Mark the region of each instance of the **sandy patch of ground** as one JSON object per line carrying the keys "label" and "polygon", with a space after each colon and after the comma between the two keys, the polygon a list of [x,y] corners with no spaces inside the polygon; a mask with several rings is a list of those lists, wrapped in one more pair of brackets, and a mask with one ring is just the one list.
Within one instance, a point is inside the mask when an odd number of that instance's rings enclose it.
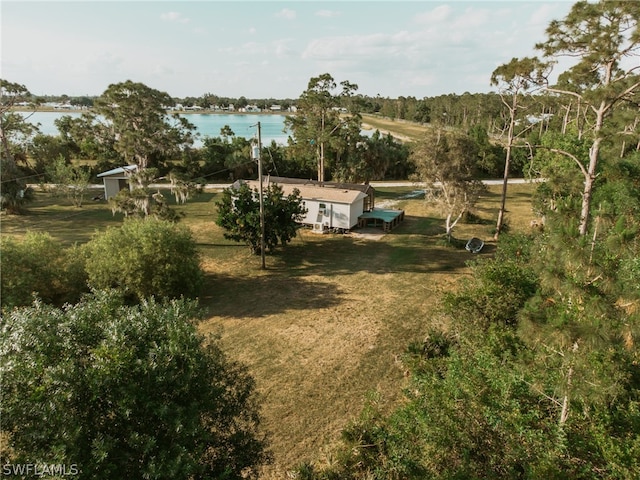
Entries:
{"label": "sandy patch of ground", "polygon": [[347,234],[346,235],[351,237],[356,238],[367,240],[377,241],[383,238],[387,234],[380,228],[363,228],[361,229],[354,230]]}

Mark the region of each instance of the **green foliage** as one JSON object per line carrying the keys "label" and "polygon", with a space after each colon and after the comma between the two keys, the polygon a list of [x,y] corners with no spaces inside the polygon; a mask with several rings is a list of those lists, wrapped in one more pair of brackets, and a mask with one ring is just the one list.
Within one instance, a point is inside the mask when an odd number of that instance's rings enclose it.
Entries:
{"label": "green foliage", "polygon": [[205,183],[204,179],[192,180],[188,175],[178,171],[173,171],[169,173],[169,178],[171,186],[171,192],[174,196],[177,204],[183,204],[193,196],[203,192]]}
{"label": "green foliage", "polygon": [[467,92],[461,95],[455,94],[446,94],[418,99],[414,97],[382,98],[378,96],[374,98],[368,97],[362,97],[362,112],[377,114],[394,119],[404,119],[436,126],[466,130],[476,125],[492,125],[492,134],[499,134],[503,119],[503,106],[499,95],[495,93],[477,93],[471,94]]}
{"label": "green foliage", "polygon": [[[221,200],[217,202],[218,212],[216,223],[225,229],[224,237],[237,242],[246,243],[254,254],[260,254],[261,242],[260,209],[257,189],[254,191],[244,182],[238,189],[225,189]],[[297,236],[298,223],[306,212],[299,192],[296,188],[291,194],[284,196],[281,187],[275,184],[270,184],[263,193],[265,237],[265,252],[271,252],[280,244],[284,246]]]}
{"label": "green foliage", "polygon": [[[29,149],[29,156],[33,166],[33,171],[39,174],[46,173],[47,169],[51,167],[51,163],[61,157],[67,162],[72,158],[73,150],[61,137],[55,137],[50,135],[38,134],[34,136]],[[43,181],[51,181],[50,179],[46,179],[41,177]]]}
{"label": "green foliage", "polygon": [[[482,174],[492,178],[496,178],[502,176],[505,160],[505,153],[504,148],[499,145],[494,144],[490,141],[488,133],[485,127],[480,125],[474,125],[468,132],[469,137],[475,141],[478,153],[477,166],[478,170],[482,172]],[[514,167],[513,174],[522,173],[520,169]]]}
{"label": "green foliage", "polygon": [[[454,348],[439,349],[436,355],[425,355],[415,361],[428,364],[438,361],[440,368],[422,367],[407,391],[408,402],[387,418],[370,405],[365,408],[361,417],[345,431],[346,446],[338,466],[330,470],[340,479],[413,479],[436,478],[449,479],[547,478],[546,459],[554,450],[549,445],[556,439],[557,431],[537,407],[539,399],[530,391],[526,376],[504,367],[522,349],[512,335],[501,336],[493,328],[485,334],[485,347],[477,348],[461,345]],[[320,475],[311,478],[334,478]]]}
{"label": "green foliage", "polygon": [[[164,195],[159,191],[153,194],[149,188],[144,187],[131,190],[125,189],[120,190],[115,197],[109,198],[109,206],[114,214],[117,212],[124,214],[125,217],[131,217],[141,219],[149,217],[174,222],[178,222],[183,214],[170,207]],[[193,188],[180,186],[179,188],[183,193],[185,188],[187,197],[197,189]]]}
{"label": "green foliage", "polygon": [[578,215],[579,207],[575,206],[576,200],[581,197],[584,179],[580,173],[580,168],[586,168],[584,160],[588,155],[590,142],[583,138],[579,138],[575,135],[567,134],[562,135],[555,132],[549,132],[541,137],[541,144],[536,150],[533,164],[540,177],[546,179],[539,186],[534,199],[534,209],[541,214],[549,214],[557,210],[570,209],[574,216]]}
{"label": "green foliage", "polygon": [[207,177],[211,176],[221,180],[232,180],[240,178],[249,178],[256,174],[255,163],[251,158],[250,150],[251,146],[250,141],[242,137],[237,137],[229,127],[225,126],[226,128],[221,129],[221,133],[225,133],[224,137],[208,137],[204,139],[204,144],[201,150],[204,163],[202,167],[202,175]]}
{"label": "green foliage", "polygon": [[461,318],[466,318],[469,325],[484,331],[492,324],[511,325],[516,324],[518,313],[528,299],[535,294],[538,282],[536,272],[529,263],[531,244],[532,240],[522,235],[508,236],[508,240],[500,244],[495,259],[475,262],[472,266],[473,275],[472,279],[465,287],[461,293],[453,293],[445,295],[444,300],[445,310],[451,315]]}
{"label": "green foliage", "polygon": [[7,159],[3,156],[0,162],[0,169],[2,173],[2,182],[0,188],[0,208],[10,214],[20,214],[24,213],[24,206],[33,200],[33,189],[27,186],[27,182],[25,180],[27,176],[23,170],[16,166],[15,161]]}
{"label": "green foliage", "polygon": [[96,292],[75,305],[67,306],[61,310],[36,302],[32,307],[15,310],[5,317],[0,340],[3,386],[0,395],[3,411],[3,434],[11,450],[3,452],[2,462],[76,465],[82,478],[104,479],[123,478],[186,479],[200,478],[231,479],[254,478],[256,467],[268,459],[265,437],[260,433],[254,382],[245,367],[226,358],[216,340],[207,341],[199,335],[193,321],[197,314],[195,303],[182,300],[161,303],[152,300],[127,308],[116,293]]}
{"label": "green foliage", "polygon": [[24,214],[24,206],[33,200],[33,192],[27,185],[26,178],[28,178],[27,169],[20,168],[17,163],[21,162],[26,163],[28,149],[33,136],[37,133],[38,128],[26,120],[23,115],[12,111],[13,107],[23,102],[29,102],[31,107],[36,109],[31,94],[25,86],[0,78],[0,134],[0,171],[2,175],[2,181],[0,189],[0,208],[11,214]]}
{"label": "green foliage", "polygon": [[381,180],[388,178],[398,178],[407,179],[413,172],[413,166],[409,161],[409,147],[397,141],[390,135],[381,135],[377,129],[371,137],[365,137],[357,143],[357,147],[346,156],[341,156],[341,162],[332,171],[332,176],[335,180],[356,183],[366,183],[370,181]]}
{"label": "green foliage", "polygon": [[273,139],[271,144],[263,148],[262,153],[263,163],[263,167],[266,173],[277,176],[297,178],[313,178],[316,170],[315,161],[308,161],[304,157],[300,157],[293,153],[289,147],[277,144]]}
{"label": "green foliage", "polygon": [[203,146],[200,150],[202,155],[203,165],[201,169],[202,175],[209,177],[220,179],[229,179],[228,174],[226,170],[225,163],[227,152],[227,144],[219,137],[206,137],[203,142]]}
{"label": "green foliage", "polygon": [[85,112],[79,117],[74,117],[67,115],[61,117],[54,122],[59,133],[59,141],[64,145],[68,151],[73,152],[76,157],[87,159],[96,159],[98,172],[105,171],[121,165],[125,162],[124,158],[116,149],[117,139],[110,130],[109,125],[100,121],[96,114],[89,112]]}
{"label": "green foliage", "polygon": [[54,194],[61,194],[65,196],[77,207],[81,207],[86,193],[89,187],[91,178],[91,173],[89,169],[82,166],[75,166],[67,162],[61,154],[46,168],[49,179],[53,185],[53,190]]}
{"label": "green foliage", "polygon": [[[459,292],[447,296],[442,309],[449,320],[446,332],[431,329],[424,341],[411,343],[403,360],[412,373],[404,404],[387,416],[368,405],[360,418],[345,430],[344,447],[338,451],[335,464],[319,472],[307,465],[300,469],[309,479],[407,479],[440,478],[446,479],[553,478],[616,479],[637,478],[640,474],[640,374],[635,343],[640,329],[640,318],[637,313],[638,257],[636,236],[624,234],[639,224],[623,216],[623,221],[591,243],[558,230],[533,237],[502,235],[494,258],[472,263],[472,276]],[[618,243],[603,241],[611,235],[625,237]]]}
{"label": "green foliage", "polygon": [[[154,168],[138,169],[129,176],[130,189],[122,189],[113,197],[109,198],[109,205],[113,213],[120,212],[126,217],[144,218],[149,217],[176,222],[181,218],[181,214],[170,207],[164,195],[158,189],[154,194],[150,186],[151,182],[158,177],[158,170]],[[185,202],[192,195],[200,191],[201,187],[193,182],[182,181],[177,175],[170,174],[172,192],[180,202]]]}
{"label": "green foliage", "polygon": [[[310,160],[317,160],[318,181],[325,181],[325,169],[332,170],[340,167],[340,157],[348,154],[349,148],[354,148],[360,136],[361,118],[358,109],[358,103],[351,98],[358,87],[347,81],[340,82],[341,91],[335,92],[338,85],[330,74],[326,73],[310,79],[307,88],[301,95],[297,103],[298,110],[295,115],[286,117],[285,125],[293,132],[293,140],[290,145],[294,155]],[[345,115],[340,114],[340,108],[345,108]]]}
{"label": "green foliage", "polygon": [[416,166],[416,172],[412,178],[417,181],[426,183],[426,200],[435,204],[440,208],[445,216],[445,223],[448,240],[451,240],[452,230],[465,213],[474,206],[485,187],[478,178],[477,173],[476,159],[478,154],[475,142],[469,136],[458,133],[439,130],[431,130],[421,140],[413,145],[410,158]]}
{"label": "green foliage", "polygon": [[[134,214],[145,216],[152,214],[160,218],[175,220],[179,216],[172,211],[161,194],[152,195],[149,189],[150,182],[158,176],[160,170],[169,159],[180,158],[184,150],[193,145],[193,131],[196,127],[177,114],[168,114],[166,109],[174,103],[173,99],[166,93],[148,87],[141,83],[128,81],[116,84],[111,84],[95,102],[95,111],[106,119],[110,127],[106,130],[96,115],[85,115],[81,122],[66,121],[58,127],[64,127],[64,135],[70,136],[76,142],[86,143],[86,152],[105,144],[111,152],[115,152],[128,164],[135,164],[139,169],[129,178],[134,186],[134,192],[124,192],[111,202],[112,209],[128,215]],[[110,160],[114,155],[104,155],[102,160]],[[180,188],[182,192],[190,192],[190,187]],[[100,140],[97,145],[91,138],[97,136]]]}
{"label": "green foliage", "polygon": [[203,280],[203,273],[200,267],[196,244],[187,228],[170,222],[149,217],[145,219],[130,219],[125,221],[121,227],[112,227],[103,232],[96,233],[95,237],[83,247],[89,284],[94,289],[115,288],[127,295],[141,300],[151,296],[173,298],[184,296],[192,298],[198,296]]}
{"label": "green foliage", "polygon": [[57,305],[76,301],[84,291],[88,291],[82,258],[77,247],[65,249],[47,233],[28,233],[21,241],[4,235],[0,240],[2,255],[2,267],[0,300],[3,308],[18,306],[30,305],[35,294],[45,302]]}
{"label": "green foliage", "polygon": [[602,145],[616,136],[611,127],[617,123],[616,112],[625,109],[625,105],[640,89],[636,68],[630,58],[637,57],[640,44],[640,32],[639,28],[640,6],[639,2],[607,1],[594,2],[580,1],[574,4],[564,20],[553,20],[547,29],[547,41],[536,45],[552,61],[564,55],[575,59],[570,68],[558,76],[558,85],[552,88],[554,92],[563,94],[577,100],[577,108],[580,116],[584,115],[584,119],[576,122],[578,137],[590,137],[589,155],[575,157],[577,164],[589,159],[580,169],[584,184],[581,200],[579,234],[584,237],[590,228],[591,203],[595,181],[600,172],[601,152]]}
{"label": "green foliage", "polygon": [[179,156],[181,146],[191,145],[193,141],[191,132],[196,128],[178,115],[167,115],[166,108],[174,103],[168,94],[129,80],[125,82],[110,85],[94,103],[96,112],[104,116],[111,124],[110,133],[118,140],[113,145],[115,149],[129,164],[134,163],[142,169],[149,167],[159,167],[162,161],[173,156]]}

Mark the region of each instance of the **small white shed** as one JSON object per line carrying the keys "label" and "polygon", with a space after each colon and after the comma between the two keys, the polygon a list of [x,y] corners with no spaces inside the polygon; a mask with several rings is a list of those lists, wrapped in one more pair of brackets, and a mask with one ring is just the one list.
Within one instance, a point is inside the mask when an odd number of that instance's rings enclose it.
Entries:
{"label": "small white shed", "polygon": [[126,188],[130,188],[129,183],[129,179],[132,173],[134,173],[137,169],[137,165],[127,165],[129,166],[120,167],[98,174],[97,177],[103,179],[104,191],[104,196],[105,200],[116,196],[119,191]]}

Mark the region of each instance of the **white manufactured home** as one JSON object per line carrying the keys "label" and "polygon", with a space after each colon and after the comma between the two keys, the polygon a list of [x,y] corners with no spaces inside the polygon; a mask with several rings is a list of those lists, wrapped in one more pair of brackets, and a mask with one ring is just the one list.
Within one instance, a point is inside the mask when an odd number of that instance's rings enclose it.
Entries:
{"label": "white manufactured home", "polygon": [[339,189],[316,186],[282,185],[284,191],[299,188],[307,213],[301,223],[311,226],[314,231],[321,232],[332,230],[349,230],[357,225],[360,216],[364,211],[364,203],[367,195],[360,191],[354,190]]}
{"label": "white manufactured home", "polygon": [[[317,182],[303,183],[287,183],[285,179],[272,180],[267,177],[262,181],[265,188],[271,183],[279,185],[282,189],[284,195],[288,195],[298,188],[307,212],[301,223],[310,227],[314,232],[321,233],[329,231],[347,231],[358,225],[359,218],[365,210],[365,205],[369,204],[370,196],[360,190],[345,188],[337,188],[333,186],[320,186]],[[233,184],[237,187],[241,183],[245,183],[255,190],[259,188],[258,182],[253,180],[241,180]]]}

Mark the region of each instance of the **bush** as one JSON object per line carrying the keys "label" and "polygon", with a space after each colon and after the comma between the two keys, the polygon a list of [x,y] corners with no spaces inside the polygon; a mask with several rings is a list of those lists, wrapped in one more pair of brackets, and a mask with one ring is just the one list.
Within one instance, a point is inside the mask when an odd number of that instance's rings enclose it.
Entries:
{"label": "bush", "polygon": [[82,292],[88,291],[83,263],[76,247],[65,249],[54,239],[50,235],[42,233],[29,233],[21,240],[9,237],[2,238],[0,242],[2,253],[2,275],[0,281],[0,302],[3,307],[22,306],[32,304],[34,293],[44,302],[60,305],[66,302],[73,302],[78,300]]}
{"label": "bush", "polygon": [[120,227],[112,227],[98,234],[84,246],[85,259],[89,285],[96,289],[114,288],[121,291],[127,296],[140,300],[152,296],[163,298],[176,298],[182,296],[193,298],[197,296],[202,285],[203,277],[195,242],[188,229],[170,222],[149,217],[145,219],[129,219]]}
{"label": "bush", "polygon": [[24,464],[42,463],[75,466],[81,478],[104,479],[126,478],[181,479],[207,478],[228,479],[254,478],[256,467],[268,459],[264,435],[259,432],[260,419],[255,396],[255,383],[244,366],[227,359],[215,340],[209,342],[199,335],[193,321],[198,312],[195,301],[179,300],[157,302],[152,299],[137,306],[124,306],[122,298],[112,291],[88,295],[78,304],[59,309],[36,302],[33,307],[17,309],[6,316],[0,335],[0,371],[4,384],[0,392],[4,442],[11,450],[2,452],[1,463]]}
{"label": "bush", "polygon": [[538,277],[529,261],[531,254],[531,239],[523,235],[503,235],[494,258],[478,260],[470,264],[474,276],[458,291],[445,294],[443,301],[446,312],[458,318],[467,318],[467,324],[485,329],[492,324],[516,326],[518,313],[529,299],[535,294],[539,283]]}

